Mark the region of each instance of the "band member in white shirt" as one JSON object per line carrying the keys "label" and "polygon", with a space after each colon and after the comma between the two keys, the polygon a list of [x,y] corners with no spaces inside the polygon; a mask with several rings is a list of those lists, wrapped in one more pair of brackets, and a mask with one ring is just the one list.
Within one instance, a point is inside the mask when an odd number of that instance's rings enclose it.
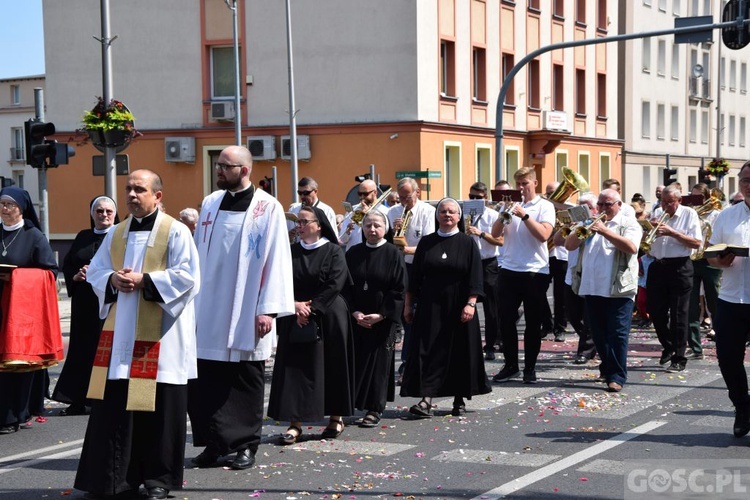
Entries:
{"label": "band member in white shirt", "polygon": [[[742,437],[750,432],[750,398],[746,371],[744,367],[745,343],[750,332],[750,289],[747,285],[750,281],[750,263],[747,258],[739,257],[728,253],[721,256],[707,259],[710,265],[723,269],[722,280],[713,325],[716,332],[716,350],[720,369],[736,412],[733,430],[735,437]],[[749,247],[750,240],[750,160],[741,167],[738,175],[739,187],[745,201],[725,208],[716,219],[710,241],[711,245],[722,243]]]}

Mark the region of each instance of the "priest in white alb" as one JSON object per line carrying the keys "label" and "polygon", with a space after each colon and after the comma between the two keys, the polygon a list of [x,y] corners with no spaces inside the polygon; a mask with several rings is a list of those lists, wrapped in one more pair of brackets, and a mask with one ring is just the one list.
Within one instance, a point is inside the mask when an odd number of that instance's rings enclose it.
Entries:
{"label": "priest in white alb", "polygon": [[260,441],[263,416],[265,361],[271,356],[275,341],[275,317],[295,314],[293,291],[291,257],[284,210],[277,200],[251,183],[252,157],[246,147],[230,146],[222,151],[215,166],[219,189],[204,199],[194,238],[200,255],[203,288],[196,300],[197,322],[198,378],[189,384],[189,409],[194,445],[206,447],[192,462],[199,467],[210,467],[218,464],[222,456],[235,453],[230,467],[238,471],[253,466]]}
{"label": "priest in white alb", "polygon": [[167,498],[170,491],[182,488],[187,406],[187,381],[197,376],[194,299],[199,289],[200,276],[197,251],[189,228],[156,208],[162,196],[162,181],[157,174],[148,170],[136,170],[127,178],[126,199],[131,216],[110,231],[88,267],[87,277],[99,299],[101,318],[105,320],[98,345],[87,396],[93,403],[74,486],[97,497],[138,495],[140,485],[145,485],[147,498]]}

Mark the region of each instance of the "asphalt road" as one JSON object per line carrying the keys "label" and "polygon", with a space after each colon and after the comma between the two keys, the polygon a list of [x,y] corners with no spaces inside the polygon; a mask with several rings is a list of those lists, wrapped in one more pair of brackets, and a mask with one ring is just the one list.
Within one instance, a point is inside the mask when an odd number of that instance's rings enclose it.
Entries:
{"label": "asphalt road", "polygon": [[[732,437],[733,412],[716,362],[712,343],[706,343],[707,360],[690,361],[684,374],[668,374],[658,363],[660,348],[652,330],[633,330],[630,343],[629,382],[621,394],[608,394],[596,379],[596,364],[573,365],[576,336],[570,332],[565,343],[544,341],[537,370],[541,381],[533,386],[516,381],[493,385],[493,393],[467,401],[468,413],[460,418],[450,416],[451,399],[436,400],[435,417],[411,421],[406,409],[417,401],[399,398],[389,405],[379,428],[365,429],[350,424],[338,440],[324,441],[319,436],[325,421],[305,426],[301,442],[284,448],[275,441],[287,425],[269,420],[264,423],[262,444],[256,466],[243,472],[226,468],[194,469],[189,460],[201,451],[188,440],[184,489],[171,494],[178,499],[231,499],[268,498],[303,500],[307,497],[328,499],[385,498],[562,498],[669,498],[748,498],[750,467],[747,462],[749,439]],[[35,421],[31,427],[0,438],[0,499],[82,498],[84,493],[72,489],[87,420],[86,416],[59,417],[61,404],[49,401],[44,421]],[[61,300],[63,331],[68,330],[69,304]],[[502,359],[485,363],[489,377],[501,369]],[[61,367],[50,370],[54,384]]]}

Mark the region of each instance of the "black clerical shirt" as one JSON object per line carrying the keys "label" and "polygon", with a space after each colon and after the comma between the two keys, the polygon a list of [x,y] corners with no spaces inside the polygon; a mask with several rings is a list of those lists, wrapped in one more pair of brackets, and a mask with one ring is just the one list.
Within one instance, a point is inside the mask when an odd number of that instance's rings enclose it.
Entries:
{"label": "black clerical shirt", "polygon": [[254,195],[254,186],[250,184],[250,187],[242,191],[233,193],[228,190],[225,194],[220,205],[219,210],[225,211],[242,212],[246,211],[249,207]]}

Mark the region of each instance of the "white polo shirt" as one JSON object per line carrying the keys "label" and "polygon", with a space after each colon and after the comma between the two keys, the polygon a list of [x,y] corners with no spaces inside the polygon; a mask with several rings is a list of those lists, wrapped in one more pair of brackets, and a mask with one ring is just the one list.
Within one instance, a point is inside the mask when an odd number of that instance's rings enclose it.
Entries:
{"label": "white polo shirt", "polygon": [[[409,247],[416,246],[422,237],[435,231],[435,208],[430,205],[418,199],[411,210],[412,214],[410,220],[405,236],[406,242]],[[391,208],[388,213],[389,223],[393,229],[395,226],[394,221],[403,216],[405,211],[404,206],[399,204]],[[407,264],[412,264],[414,255],[404,255],[404,259]]]}
{"label": "white polo shirt", "polygon": [[[504,230],[504,242],[505,250],[502,265],[503,269],[519,272],[537,272],[543,274],[549,274],[549,254],[546,241],[540,241],[531,235],[525,223],[518,217],[512,216],[511,221]],[[556,217],[556,211],[553,204],[537,195],[534,199],[522,205],[531,219],[541,223],[545,222],[554,228]]]}
{"label": "white polo shirt", "polygon": [[[612,242],[600,234],[596,233],[591,237],[579,248],[582,264],[581,282],[579,292],[580,296],[590,295],[610,298],[613,279],[613,268],[616,248]],[[642,228],[635,218],[626,216],[620,212],[613,219],[604,223],[607,227],[616,231],[634,244],[637,249],[640,244],[643,233]],[[636,291],[634,289],[632,299],[634,299]]]}
{"label": "white polo shirt", "polygon": [[564,281],[566,285],[572,286],[572,273],[574,268],[576,267],[579,256],[580,247],[575,249],[568,252],[568,263],[567,270]]}
{"label": "white polo shirt", "polygon": [[[495,210],[486,207],[481,215],[474,224],[479,230],[489,235],[491,234],[491,230],[494,223],[499,218],[499,213]],[[490,243],[476,235],[472,237],[477,243],[480,253],[481,259],[497,258],[499,246]]]}
{"label": "white polo shirt", "polygon": [[[721,243],[736,245],[750,246],[750,210],[745,202],[730,206],[721,211],[712,227],[712,235],[710,239],[710,245]],[[736,257],[729,268],[722,268],[722,275],[721,286],[719,290],[719,298],[725,301],[737,304],[750,304],[750,265],[749,258],[741,257]]]}
{"label": "white polo shirt", "polygon": [[[702,234],[700,224],[700,218],[695,210],[687,206],[679,205],[676,210],[674,215],[668,220],[666,224],[677,231],[702,241]],[[690,256],[693,251],[693,249],[684,245],[676,239],[668,236],[656,237],[649,253],[656,259],[683,257]],[[658,219],[663,215],[663,209],[658,209],[653,216]]]}

